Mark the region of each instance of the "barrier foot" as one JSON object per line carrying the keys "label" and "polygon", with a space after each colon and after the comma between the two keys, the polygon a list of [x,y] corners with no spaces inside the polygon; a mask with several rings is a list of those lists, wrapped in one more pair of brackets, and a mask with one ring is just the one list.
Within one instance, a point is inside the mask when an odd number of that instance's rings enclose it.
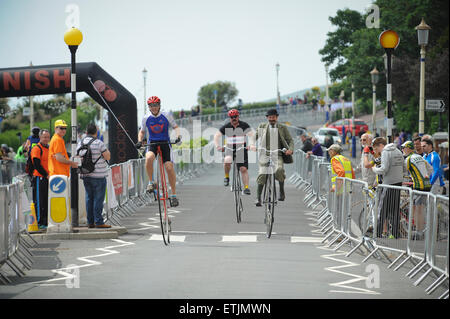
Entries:
{"label": "barrier foot", "polygon": [[328,238],[332,236],[334,232],[333,230],[332,232],[325,237],[321,242],[322,244],[326,242]]}
{"label": "barrier foot", "polygon": [[449,297],[449,291],[447,288],[447,291],[443,293],[440,297],[437,298],[439,299],[448,299]]}
{"label": "barrier foot", "polygon": [[0,271],[0,281],[4,283],[5,284],[11,284],[12,282],[9,278]]}
{"label": "barrier foot", "polygon": [[447,280],[446,275],[447,274],[442,274],[439,278],[428,287],[428,288],[424,291],[428,293],[426,294],[431,294],[441,285]]}
{"label": "barrier foot", "polygon": [[326,225],[322,227],[321,232],[323,232],[323,230],[329,226],[333,221],[333,220],[331,217],[330,220],[325,224]]}
{"label": "barrier foot", "polygon": [[319,219],[325,214],[328,212],[328,208],[326,207],[325,207],[318,213],[317,218]]}
{"label": "barrier foot", "polygon": [[418,264],[412,270],[405,275],[410,278],[412,278],[411,279],[421,271],[427,264],[426,260],[424,259]]}
{"label": "barrier foot", "polygon": [[342,235],[342,233],[339,233],[338,236],[333,239],[328,246],[329,249]]}
{"label": "barrier foot", "polygon": [[346,243],[350,240],[349,239],[348,237],[345,237],[344,240],[343,239],[341,243],[339,243],[339,245],[335,247],[334,251],[336,251]]}
{"label": "barrier foot", "polygon": [[20,256],[18,251],[15,251],[17,252],[13,255],[26,269],[30,270],[32,269],[32,265],[22,256]]}
{"label": "barrier foot", "polygon": [[392,266],[393,268],[393,265],[397,263],[397,261],[401,259],[406,253],[407,252],[404,252],[401,254],[390,264],[389,265],[387,268],[390,269]]}
{"label": "barrier foot", "polygon": [[420,285],[420,284],[429,274],[433,269],[431,266],[415,283],[414,281],[414,286],[416,286]]}
{"label": "barrier foot", "polygon": [[406,262],[412,258],[412,256],[408,256],[393,270],[395,271],[399,270]]}
{"label": "barrier foot", "polygon": [[326,201],[324,199],[320,199],[318,203],[311,209],[315,209],[314,210],[320,205],[324,205],[322,204]]}
{"label": "barrier foot", "polygon": [[363,261],[363,263],[367,261],[370,257],[376,253],[379,249],[377,246],[365,259],[363,259],[362,263]]}
{"label": "barrier foot", "polygon": [[311,193],[312,194],[310,194],[304,198],[303,202],[306,203],[315,195]]}
{"label": "barrier foot", "polygon": [[5,263],[20,277],[24,277],[26,274],[10,259],[7,259]]}
{"label": "barrier foot", "polygon": [[352,254],[363,245],[364,245],[364,239],[359,243],[357,243],[359,244],[355,246],[352,250],[348,252],[345,256],[348,257]]}

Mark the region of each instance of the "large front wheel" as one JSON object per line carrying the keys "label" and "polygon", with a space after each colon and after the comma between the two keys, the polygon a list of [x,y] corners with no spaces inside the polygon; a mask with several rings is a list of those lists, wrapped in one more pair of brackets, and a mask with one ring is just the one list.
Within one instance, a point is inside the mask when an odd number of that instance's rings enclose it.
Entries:
{"label": "large front wheel", "polygon": [[264,199],[265,213],[266,235],[267,238],[270,238],[272,233],[274,218],[274,210],[276,202],[276,197],[275,180],[273,174],[268,174],[266,182],[264,189]]}
{"label": "large front wheel", "polygon": [[168,195],[166,183],[164,167],[162,161],[162,157],[158,155],[159,168],[157,171],[157,191],[156,195],[158,200],[159,214],[160,218],[161,230],[164,243],[166,245],[170,244],[170,239],[169,234],[170,228],[168,215],[167,208],[167,201]]}

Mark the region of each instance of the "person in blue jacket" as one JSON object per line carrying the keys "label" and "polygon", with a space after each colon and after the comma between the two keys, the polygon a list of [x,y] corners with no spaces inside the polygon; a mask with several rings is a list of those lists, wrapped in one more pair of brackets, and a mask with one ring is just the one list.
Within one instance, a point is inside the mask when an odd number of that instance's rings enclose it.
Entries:
{"label": "person in blue jacket", "polygon": [[442,194],[441,188],[445,185],[443,179],[441,168],[441,162],[439,154],[433,149],[433,143],[430,139],[424,138],[426,139],[422,139],[422,148],[425,154],[423,157],[433,168],[433,172],[429,182],[432,184],[431,193],[436,194]]}

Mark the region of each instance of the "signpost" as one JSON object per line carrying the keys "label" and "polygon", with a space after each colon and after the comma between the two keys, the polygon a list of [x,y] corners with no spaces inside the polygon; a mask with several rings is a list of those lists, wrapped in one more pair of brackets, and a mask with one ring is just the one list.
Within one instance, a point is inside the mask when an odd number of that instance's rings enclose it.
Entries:
{"label": "signpost", "polygon": [[441,99],[436,99],[434,100],[426,100],[426,110],[431,111],[444,112],[445,110],[445,104],[443,100]]}

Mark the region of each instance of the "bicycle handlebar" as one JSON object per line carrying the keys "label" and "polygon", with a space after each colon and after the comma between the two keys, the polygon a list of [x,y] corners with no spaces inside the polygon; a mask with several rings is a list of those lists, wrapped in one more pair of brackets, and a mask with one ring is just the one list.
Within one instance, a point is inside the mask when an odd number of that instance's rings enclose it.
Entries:
{"label": "bicycle handlebar", "polygon": [[181,138],[179,136],[174,142],[170,141],[158,141],[147,143],[145,143],[139,142],[135,144],[135,147],[138,149],[153,145],[168,145],[179,144],[177,143],[181,142]]}
{"label": "bicycle handlebar", "polygon": [[286,148],[273,150],[267,150],[266,148],[262,147],[261,147],[257,150],[263,150],[267,152],[272,153],[281,151],[282,153],[286,153],[287,149]]}

